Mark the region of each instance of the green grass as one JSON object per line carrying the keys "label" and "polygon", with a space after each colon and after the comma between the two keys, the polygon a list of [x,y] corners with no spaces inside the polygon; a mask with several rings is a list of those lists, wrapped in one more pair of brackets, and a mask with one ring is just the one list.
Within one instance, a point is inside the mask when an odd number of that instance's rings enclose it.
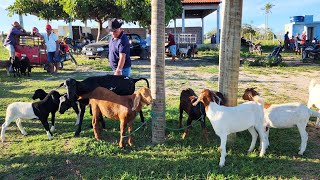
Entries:
{"label": "green grass", "polygon": [[[38,120],[27,120],[22,123],[28,133],[25,137],[21,134],[16,125],[12,123],[6,133],[6,143],[0,143],[0,179],[242,179],[319,179],[320,160],[319,155],[319,132],[316,140],[309,139],[308,146],[304,156],[297,156],[300,138],[297,128],[287,129],[271,129],[270,136],[271,145],[268,149],[265,157],[259,158],[258,145],[253,153],[247,153],[251,139],[250,135],[247,131],[238,133],[235,142],[228,143],[227,150],[226,165],[223,169],[218,166],[220,156],[219,147],[220,140],[215,134],[208,120],[205,121],[209,131],[209,140],[207,141],[203,138],[200,123],[194,122],[193,127],[185,140],[180,139],[183,131],[166,130],[166,140],[164,144],[152,144],[152,140],[150,107],[143,109],[147,123],[146,127],[134,134],[135,147],[118,148],[119,134],[119,121],[106,120],[107,129],[102,132],[103,141],[95,141],[93,131],[90,127],[91,117],[87,110],[85,115],[80,139],[73,137],[76,126],[74,126],[76,115],[71,109],[63,115],[56,113],[56,129],[53,140],[49,141],[42,125]],[[68,61],[65,65],[65,69],[59,72],[58,76],[51,76],[45,73],[42,68],[33,68],[31,77],[23,77],[19,78],[7,77],[4,69],[0,69],[0,125],[4,122],[6,106],[15,101],[30,101],[34,90],[42,88],[48,91],[54,89],[67,78],[72,77],[80,80],[90,76],[94,73],[111,71],[107,60],[87,60],[78,55],[77,58],[81,68],[86,68],[88,71],[78,71],[76,67]],[[179,66],[166,64],[166,68],[176,68],[177,72],[166,76],[166,88],[174,89],[173,93],[166,90],[166,126],[172,128],[178,128],[179,108],[179,93],[184,86],[195,89],[196,93],[204,87],[217,90],[218,65],[217,60],[217,51],[212,51],[211,56],[208,52],[202,60],[192,60],[193,66],[187,66],[191,69],[181,71]],[[318,72],[318,67],[242,67],[241,70],[251,75],[258,75],[281,74],[301,72]],[[258,81],[240,83],[258,87],[271,103],[280,103],[287,102],[290,98],[284,94],[274,94],[267,90],[268,86]],[[146,66],[138,65],[133,65],[132,74],[136,76],[149,71]],[[7,57],[6,51],[0,47],[1,57]],[[134,124],[135,129],[140,126],[139,117]],[[240,88],[238,93],[239,101],[242,94],[244,88]],[[60,88],[59,92],[64,93],[66,89]],[[187,118],[184,113],[184,126]],[[200,78],[195,75],[190,73],[200,74]]]}

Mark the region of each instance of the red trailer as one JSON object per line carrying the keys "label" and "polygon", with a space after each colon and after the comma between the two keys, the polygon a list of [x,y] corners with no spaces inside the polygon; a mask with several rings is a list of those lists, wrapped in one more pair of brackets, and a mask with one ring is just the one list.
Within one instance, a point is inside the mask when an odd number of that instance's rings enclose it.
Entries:
{"label": "red trailer", "polygon": [[15,47],[15,51],[16,51],[15,55],[21,60],[22,57],[28,57],[30,61],[30,64],[34,66],[41,66],[47,63],[47,57],[46,48],[44,42],[39,37],[35,36],[20,36],[18,43]]}

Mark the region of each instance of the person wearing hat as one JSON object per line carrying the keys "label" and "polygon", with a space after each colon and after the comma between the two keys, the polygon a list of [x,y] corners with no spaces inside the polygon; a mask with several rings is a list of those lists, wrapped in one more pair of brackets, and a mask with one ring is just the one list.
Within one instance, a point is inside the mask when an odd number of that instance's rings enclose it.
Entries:
{"label": "person wearing hat", "polygon": [[4,46],[9,52],[10,57],[13,59],[15,58],[15,45],[17,44],[16,39],[17,36],[21,35],[25,35],[27,34],[26,32],[20,25],[17,21],[15,21],[11,24],[12,26],[12,27],[9,31],[7,36],[4,42]]}
{"label": "person wearing hat", "polygon": [[129,40],[125,33],[120,29],[124,21],[114,18],[110,20],[109,20],[107,29],[110,33],[112,37],[112,38],[109,43],[109,63],[111,67],[114,72],[114,75],[124,75],[130,77],[131,69],[130,49],[130,45]]}
{"label": "person wearing hat", "polygon": [[58,71],[59,66],[60,68],[60,64],[59,47],[59,43],[58,36],[52,32],[52,28],[50,24],[45,25],[46,33],[36,33],[36,35],[40,36],[45,41],[47,52],[47,58],[49,66],[49,72],[53,74],[56,74]]}

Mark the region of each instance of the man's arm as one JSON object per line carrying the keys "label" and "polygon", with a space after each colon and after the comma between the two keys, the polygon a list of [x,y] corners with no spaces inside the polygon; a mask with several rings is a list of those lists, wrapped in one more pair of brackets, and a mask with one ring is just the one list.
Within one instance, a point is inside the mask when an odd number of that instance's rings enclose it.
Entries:
{"label": "man's arm", "polygon": [[117,69],[115,71],[114,75],[122,75],[122,70],[125,62],[126,56],[126,54],[124,53],[119,53],[119,59]]}

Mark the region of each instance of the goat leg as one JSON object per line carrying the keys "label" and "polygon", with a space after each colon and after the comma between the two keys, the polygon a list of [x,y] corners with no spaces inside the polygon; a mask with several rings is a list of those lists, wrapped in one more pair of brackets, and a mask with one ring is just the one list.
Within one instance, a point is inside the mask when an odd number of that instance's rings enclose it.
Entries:
{"label": "goat leg", "polygon": [[41,123],[42,123],[47,133],[49,141],[50,140],[52,140],[53,136],[52,138],[52,134],[49,128],[49,124],[48,123],[47,118],[43,119],[41,119]]}
{"label": "goat leg", "polygon": [[133,130],[133,121],[132,121],[128,123],[128,136],[129,134],[128,142],[129,146],[133,146],[133,140],[131,134]]}
{"label": "goat leg", "polygon": [[78,127],[75,133],[75,137],[79,137],[81,130],[81,128],[82,124],[85,111],[85,105],[81,103],[80,104],[80,118],[79,122]]}
{"label": "goat leg", "polygon": [[51,112],[51,122],[52,126],[51,126],[50,130],[52,133],[55,129],[55,123],[54,125],[55,121],[55,112]]}
{"label": "goat leg", "polygon": [[124,148],[125,146],[125,144],[123,142],[124,137],[123,137],[125,134],[126,125],[124,121],[125,120],[120,120],[120,135],[119,146],[120,148]]}

